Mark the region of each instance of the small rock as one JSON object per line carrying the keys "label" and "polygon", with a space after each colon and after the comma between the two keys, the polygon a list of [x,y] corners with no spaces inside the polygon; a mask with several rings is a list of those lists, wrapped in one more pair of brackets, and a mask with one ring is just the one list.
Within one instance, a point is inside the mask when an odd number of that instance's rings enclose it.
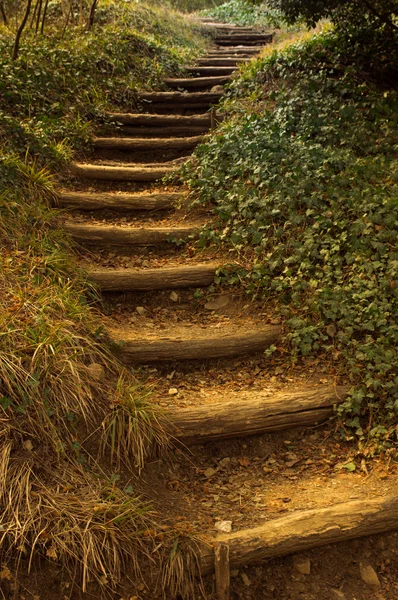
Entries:
{"label": "small rock", "polygon": [[213,468],[209,467],[204,472],[204,476],[207,478],[209,478],[213,476],[216,472],[217,471]]}
{"label": "small rock", "polygon": [[215,523],[215,529],[220,532],[225,533],[230,533],[232,530],[232,521],[219,521]]}
{"label": "small rock", "polygon": [[23,441],[23,446],[25,450],[32,451],[33,449],[33,445],[31,440],[29,439],[24,442]]}
{"label": "small rock", "polygon": [[170,300],[174,301],[172,302],[177,302],[179,299],[179,295],[174,291],[172,291],[169,296]]}
{"label": "small rock", "polygon": [[178,389],[174,387],[170,387],[168,393],[170,396],[174,396],[178,394]]}
{"label": "small rock", "polygon": [[105,378],[105,370],[103,366],[101,364],[97,363],[92,363],[86,367],[89,374],[94,380],[99,381],[103,381]]}
{"label": "small rock", "polygon": [[345,595],[342,591],[338,589],[333,588],[331,589],[330,590],[330,596],[331,600],[346,600],[346,596]]}
{"label": "small rock", "polygon": [[230,577],[233,578],[237,577],[239,574],[239,569],[234,569],[236,570],[231,570],[230,573]]}
{"label": "small rock", "polygon": [[377,589],[381,587],[380,581],[375,571],[371,565],[367,565],[363,563],[360,563],[360,572],[362,580],[373,589]]}
{"label": "small rock", "polygon": [[210,301],[205,304],[205,308],[206,310],[210,310],[212,311],[221,309],[225,307],[229,304],[229,297],[225,295],[222,295],[215,299]]}
{"label": "small rock", "polygon": [[297,571],[303,575],[310,575],[311,571],[311,563],[310,559],[301,559],[296,561],[295,560],[294,566]]}
{"label": "small rock", "polygon": [[251,582],[246,573],[242,572],[241,575],[242,580],[243,582],[246,586],[250,586],[251,584]]}
{"label": "small rock", "polygon": [[219,461],[219,465],[222,467],[226,467],[230,465],[231,461],[232,460],[228,457],[226,457]]}
{"label": "small rock", "polygon": [[146,313],[146,309],[145,308],[141,306],[137,306],[136,308],[136,312],[141,316],[145,314]]}

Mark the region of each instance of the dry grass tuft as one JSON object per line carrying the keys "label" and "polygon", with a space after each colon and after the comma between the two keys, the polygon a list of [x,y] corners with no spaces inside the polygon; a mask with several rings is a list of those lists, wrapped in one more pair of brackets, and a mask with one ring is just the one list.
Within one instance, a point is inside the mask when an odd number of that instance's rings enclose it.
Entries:
{"label": "dry grass tuft", "polygon": [[79,575],[82,591],[86,590],[89,582],[97,582],[103,585],[115,585],[121,578],[122,574],[138,572],[139,554],[148,551],[140,534],[152,522],[149,508],[140,499],[128,496],[116,487],[106,486],[103,480],[91,476],[81,467],[61,462],[47,466],[41,463],[39,471],[37,463],[39,452],[32,450],[30,459],[26,460],[22,453],[13,456],[10,443],[2,445],[0,456],[0,504],[2,508],[0,519],[0,540],[3,556],[19,554],[31,566],[34,556],[40,555],[58,563],[74,578]]}

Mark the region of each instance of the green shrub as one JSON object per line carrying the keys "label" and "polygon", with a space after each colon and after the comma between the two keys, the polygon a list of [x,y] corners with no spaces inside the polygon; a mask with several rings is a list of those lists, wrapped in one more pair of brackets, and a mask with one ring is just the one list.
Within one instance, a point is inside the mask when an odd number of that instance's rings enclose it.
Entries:
{"label": "green shrub", "polygon": [[213,204],[218,219],[216,231],[204,232],[202,243],[209,237],[231,246],[243,256],[243,267],[234,274],[228,268],[221,282],[239,281],[251,295],[266,297],[283,317],[287,327],[286,337],[293,359],[318,354],[345,372],[353,384],[353,394],[343,408],[352,415],[345,422],[357,424],[352,419],[366,411],[376,423],[392,428],[398,414],[397,369],[398,313],[397,290],[398,251],[398,174],[396,166],[398,119],[398,94],[392,90],[380,90],[372,85],[353,67],[347,67],[339,50],[339,38],[331,32],[252,63],[243,69],[241,78],[233,84],[226,107],[231,115],[205,143],[198,147],[192,169],[186,176],[199,201]]}
{"label": "green shrub", "polygon": [[217,21],[231,23],[241,26],[261,26],[282,27],[284,23],[281,12],[272,8],[266,3],[262,3],[257,6],[248,0],[230,0],[214,8],[204,10],[202,14],[216,19]]}

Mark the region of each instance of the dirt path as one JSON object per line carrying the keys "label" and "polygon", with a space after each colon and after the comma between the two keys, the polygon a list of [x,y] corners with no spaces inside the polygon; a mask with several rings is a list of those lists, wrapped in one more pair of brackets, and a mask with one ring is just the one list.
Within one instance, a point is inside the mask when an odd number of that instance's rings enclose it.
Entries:
{"label": "dirt path", "polygon": [[[92,162],[75,165],[75,188],[61,191],[60,205],[70,210],[64,225],[81,245],[81,260],[103,292],[104,324],[120,358],[153,390],[153,399],[173,415],[177,436],[190,450],[177,449],[169,460],[152,464],[143,475],[144,488],[153,487],[152,502],[172,522],[181,521],[192,531],[214,538],[221,528],[226,532],[221,539],[234,550],[232,535],[242,531],[251,541],[230,557],[231,598],[330,599],[340,600],[398,598],[398,589],[393,571],[398,565],[398,547],[396,534],[340,543],[327,549],[313,550],[316,546],[398,527],[398,508],[388,523],[382,520],[387,507],[367,509],[367,502],[397,494],[396,473],[390,465],[375,461],[369,471],[365,462],[353,470],[353,448],[339,440],[327,419],[333,414],[333,405],[343,400],[347,389],[326,364],[306,363],[293,370],[264,353],[272,345],[277,345],[284,324],[275,319],[269,307],[236,294],[215,292],[211,286],[218,267],[235,259],[212,248],[197,252],[192,243],[200,227],[212,218],[203,211],[187,211],[184,205],[185,190],[177,184],[162,185],[162,177],[173,173],[214,124],[214,106],[222,95],[222,88],[242,61],[249,60],[271,39],[269,34],[219,25],[213,49],[187,70],[187,78],[166,80],[171,91],[142,94],[140,98],[142,113],[113,115],[120,125],[117,137],[99,137],[94,141],[95,155]],[[275,549],[269,562],[261,562],[261,534],[249,532],[259,526],[272,526],[280,519],[311,510],[313,515],[300,535],[292,529],[289,551]],[[315,523],[321,512],[343,502],[344,522],[336,515],[326,518],[321,534]],[[205,579],[206,598],[218,597],[212,574]],[[279,558],[296,550],[305,550],[305,554]],[[148,598],[150,593],[140,588],[139,597]],[[222,583],[218,582],[220,600],[229,598],[221,592]],[[288,532],[289,522],[281,520],[281,527]],[[307,546],[296,542],[307,538]],[[371,525],[377,516],[381,524]]]}

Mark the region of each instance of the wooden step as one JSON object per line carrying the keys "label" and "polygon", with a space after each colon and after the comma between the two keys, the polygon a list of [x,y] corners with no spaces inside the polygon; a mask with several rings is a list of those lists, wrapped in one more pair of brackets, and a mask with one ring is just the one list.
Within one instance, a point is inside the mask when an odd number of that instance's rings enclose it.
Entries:
{"label": "wooden step", "polygon": [[189,90],[192,89],[210,89],[215,86],[224,85],[231,80],[231,76],[213,77],[207,77],[185,78],[168,78],[164,79],[164,83],[170,87],[175,89],[180,88]]}
{"label": "wooden step", "polygon": [[192,126],[184,127],[186,126],[160,127],[141,127],[125,126],[119,130],[121,134],[130,137],[155,138],[186,137],[184,138],[203,135],[209,131],[210,126]]}
{"label": "wooden step", "polygon": [[211,285],[214,281],[215,274],[219,265],[207,263],[202,265],[166,267],[151,269],[93,269],[89,271],[89,278],[104,291],[146,291],[183,288],[192,287],[201,287]]}
{"label": "wooden step", "polygon": [[[239,46],[243,43],[237,39],[236,41],[232,38],[226,38],[225,40],[221,39],[217,40],[216,45],[220,47],[231,47],[235,45]],[[249,47],[259,50],[264,47],[264,45],[272,42],[272,38],[267,42],[260,40],[253,40],[252,42],[245,40],[245,44]]]}
{"label": "wooden step", "polygon": [[201,66],[197,65],[199,66],[185,67],[185,70],[195,76],[197,75],[201,77],[218,76],[226,76],[231,74],[236,71],[236,67],[232,66]]}
{"label": "wooden step", "polygon": [[222,92],[191,92],[189,93],[178,91],[172,92],[157,92],[142,94],[139,97],[140,104],[144,111],[161,114],[170,114],[189,112],[207,111],[211,106],[217,104],[222,96]]}
{"label": "wooden step", "polygon": [[176,91],[170,92],[159,92],[141,93],[139,96],[139,100],[144,103],[154,103],[159,104],[163,103],[170,104],[187,104],[201,106],[209,106],[218,102],[222,96],[222,92],[206,92],[188,93]]}
{"label": "wooden step", "polygon": [[[199,126],[211,126],[210,115],[206,113],[199,115],[183,116],[185,115],[164,115],[133,113],[109,113],[108,117],[113,120],[124,125],[138,127],[155,127],[159,128]],[[168,101],[170,95],[174,95],[174,93],[168,93]],[[188,97],[185,93],[184,98]],[[158,100],[157,95],[156,93],[156,100]],[[178,98],[180,98],[180,94],[178,94]]]}
{"label": "wooden step", "polygon": [[202,136],[193,136],[195,137],[165,138],[136,138],[98,137],[93,140],[94,149],[109,150],[116,150],[130,152],[136,151],[159,150],[177,150],[186,151],[193,150],[202,140]]}
{"label": "wooden step", "polygon": [[157,181],[168,175],[172,175],[176,170],[176,166],[166,166],[171,163],[160,163],[156,166],[148,166],[144,164],[137,166],[111,166],[99,164],[73,164],[73,170],[76,175],[87,179],[94,180],[123,181],[152,182]]}
{"label": "wooden step", "polygon": [[170,227],[125,227],[110,225],[95,225],[66,222],[64,226],[66,231],[78,242],[84,245],[114,247],[127,246],[155,246],[160,245],[177,240],[184,240],[192,236],[197,235],[200,227],[189,225]]}
{"label": "wooden step", "polygon": [[232,57],[234,58],[206,58],[198,59],[197,64],[201,66],[236,66],[248,62],[248,59],[244,58]]}
{"label": "wooden step", "polygon": [[220,401],[182,408],[168,408],[168,416],[174,427],[173,435],[179,439],[186,445],[192,445],[228,439],[273,432],[298,427],[305,427],[323,422],[333,415],[335,405],[343,402],[347,396],[348,388],[344,387],[324,386],[284,392],[280,392],[270,396],[260,392],[241,392],[236,394],[226,402],[222,394]]}
{"label": "wooden step", "polygon": [[85,210],[92,211],[108,209],[115,211],[151,211],[172,209],[177,203],[183,199],[185,195],[177,193],[164,194],[158,193],[141,195],[126,193],[77,192],[60,192],[57,196],[57,205],[61,207],[76,210]]}
{"label": "wooden step", "polygon": [[238,33],[232,32],[225,35],[217,35],[214,39],[214,44],[219,44],[220,42],[225,43],[229,42],[233,45],[250,45],[254,43],[261,43],[266,44],[272,42],[273,34],[255,33]]}
{"label": "wooden step", "polygon": [[162,361],[185,360],[202,360],[218,358],[239,356],[263,351],[276,341],[280,335],[282,329],[277,326],[265,326],[255,331],[242,331],[238,333],[227,334],[197,327],[187,328],[181,328],[179,332],[172,328],[169,332],[163,330],[159,331],[159,337],[155,338],[145,336],[140,337],[137,331],[130,333],[125,331],[111,332],[111,340],[118,345],[116,352],[120,359],[126,364],[141,364]]}
{"label": "wooden step", "polygon": [[210,114],[192,115],[188,116],[180,115],[133,114],[112,113],[108,115],[114,121],[124,126],[120,130],[121,134],[126,135],[146,137],[166,137],[187,136],[191,137],[205,133],[211,128],[211,119]]}
{"label": "wooden step", "polygon": [[206,57],[219,57],[227,55],[236,56],[245,55],[249,55],[258,54],[260,50],[256,47],[250,46],[233,46],[229,47],[216,48],[213,50],[209,51]]}
{"label": "wooden step", "polygon": [[364,498],[319,509],[297,511],[277,519],[273,519],[260,526],[231,533],[218,535],[211,544],[202,547],[199,559],[201,576],[214,572],[214,544],[225,544],[229,549],[230,568],[237,569],[243,565],[256,564],[270,558],[283,556],[321,546],[389,531],[398,530],[398,496],[391,497]]}

